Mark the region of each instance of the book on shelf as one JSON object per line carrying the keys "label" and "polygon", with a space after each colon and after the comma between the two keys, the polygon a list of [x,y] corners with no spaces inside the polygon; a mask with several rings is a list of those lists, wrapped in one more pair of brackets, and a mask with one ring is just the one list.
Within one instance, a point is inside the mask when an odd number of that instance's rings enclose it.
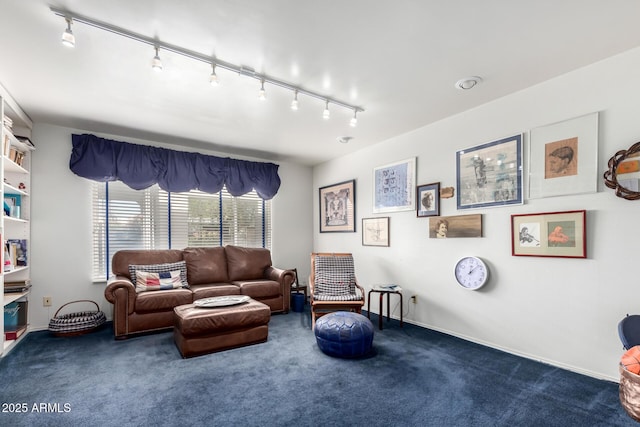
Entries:
{"label": "book on shelf", "polygon": [[4,214],[16,218],[21,218],[20,211],[22,202],[21,201],[21,195],[17,194],[13,194],[5,193],[4,198]]}
{"label": "book on shelf", "polygon": [[4,245],[3,266],[3,270],[4,272],[8,272],[12,271],[15,267],[11,264],[11,260],[8,243],[7,245],[6,241]]}
{"label": "book on shelf", "polygon": [[11,146],[10,139],[9,135],[6,133],[4,134],[3,149],[3,154],[5,157],[9,157],[10,149]]}
{"label": "book on shelf", "polygon": [[4,281],[4,293],[20,293],[28,291],[31,287],[30,281],[28,278],[27,280],[17,281]]}
{"label": "book on shelf", "polygon": [[9,117],[5,115],[3,117],[3,125],[10,131],[12,130],[13,124],[13,120]]}
{"label": "book on shelf", "polygon": [[[12,271],[14,267],[27,266],[27,239],[8,239],[5,244],[5,254],[4,271]],[[7,261],[9,261],[10,268],[11,269],[7,270]]]}
{"label": "book on shelf", "polygon": [[16,340],[26,332],[27,326],[28,325],[25,325],[15,330],[13,330],[5,331],[5,340],[9,341],[10,340]]}

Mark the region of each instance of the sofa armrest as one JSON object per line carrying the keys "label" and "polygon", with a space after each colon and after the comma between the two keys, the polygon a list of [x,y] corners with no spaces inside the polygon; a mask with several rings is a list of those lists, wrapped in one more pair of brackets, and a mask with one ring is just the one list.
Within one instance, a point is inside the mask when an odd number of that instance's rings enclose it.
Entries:
{"label": "sofa armrest", "polygon": [[137,294],[133,283],[127,278],[123,276],[117,276],[114,278],[109,280],[105,289],[105,297],[110,303],[114,304],[114,312],[128,315],[133,313],[135,306],[135,302]]}
{"label": "sofa armrest", "polygon": [[282,295],[286,297],[286,301],[288,301],[291,290],[291,285],[295,279],[295,275],[292,270],[288,270],[280,269],[272,266],[265,269],[265,278],[271,280],[276,281],[281,284]]}

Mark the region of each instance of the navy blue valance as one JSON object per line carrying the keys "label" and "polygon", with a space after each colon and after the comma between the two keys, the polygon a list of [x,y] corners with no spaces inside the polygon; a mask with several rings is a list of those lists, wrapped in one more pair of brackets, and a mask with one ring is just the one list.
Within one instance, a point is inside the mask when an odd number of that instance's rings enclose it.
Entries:
{"label": "navy blue valance", "polygon": [[278,165],[271,163],[254,162],[172,150],[168,149],[110,140],[87,134],[72,134],[71,171],[82,177],[102,182],[120,180],[133,189],[140,190],[147,188],[156,183],[164,190],[170,192],[186,192],[195,189],[209,193],[217,193],[226,185],[227,191],[234,196],[240,196],[255,189],[260,198],[268,200],[275,196],[281,183],[278,173]]}

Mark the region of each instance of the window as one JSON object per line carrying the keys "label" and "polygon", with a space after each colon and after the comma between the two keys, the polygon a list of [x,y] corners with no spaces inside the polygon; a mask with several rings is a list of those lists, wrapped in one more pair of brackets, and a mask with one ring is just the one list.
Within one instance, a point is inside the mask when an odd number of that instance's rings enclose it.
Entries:
{"label": "window", "polygon": [[119,181],[106,183],[92,182],[93,252],[93,276],[96,281],[106,280],[110,273],[112,255],[120,249],[153,249],[182,248],[190,246],[220,246],[229,244],[242,246],[271,248],[271,202],[262,200],[254,191],[239,197],[233,197],[225,190],[215,194],[193,191],[185,193],[167,193],[155,185],[145,190],[135,191]]}

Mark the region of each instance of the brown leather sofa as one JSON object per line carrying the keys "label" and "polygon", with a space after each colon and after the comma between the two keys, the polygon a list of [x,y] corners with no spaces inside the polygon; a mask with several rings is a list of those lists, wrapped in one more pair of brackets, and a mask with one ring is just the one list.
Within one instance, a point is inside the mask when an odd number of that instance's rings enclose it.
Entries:
{"label": "brown leather sofa", "polygon": [[[113,304],[113,326],[116,339],[125,338],[132,334],[171,328],[174,324],[174,307],[191,303],[197,299],[227,295],[246,295],[269,306],[271,313],[288,313],[290,302],[290,287],[294,279],[294,272],[273,267],[269,249],[250,248],[228,245],[223,247],[186,248],[182,250],[122,250],[115,253],[112,259],[112,271],[115,276],[108,284],[105,290],[105,298]],[[137,293],[130,277],[129,264],[146,265],[178,262],[182,260],[186,261],[188,288],[151,291]]]}

